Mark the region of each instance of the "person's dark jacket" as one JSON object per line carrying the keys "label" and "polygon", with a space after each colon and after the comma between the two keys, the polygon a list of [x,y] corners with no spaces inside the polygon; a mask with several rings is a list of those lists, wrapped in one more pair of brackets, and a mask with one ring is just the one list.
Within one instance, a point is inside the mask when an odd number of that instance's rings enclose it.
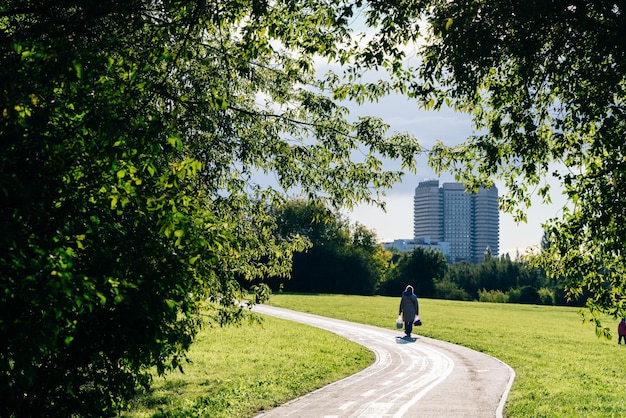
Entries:
{"label": "person's dark jacket", "polygon": [[419,307],[418,300],[415,294],[409,291],[405,291],[402,295],[401,302],[400,300],[399,314],[402,314],[404,322],[413,322],[415,315],[419,315]]}

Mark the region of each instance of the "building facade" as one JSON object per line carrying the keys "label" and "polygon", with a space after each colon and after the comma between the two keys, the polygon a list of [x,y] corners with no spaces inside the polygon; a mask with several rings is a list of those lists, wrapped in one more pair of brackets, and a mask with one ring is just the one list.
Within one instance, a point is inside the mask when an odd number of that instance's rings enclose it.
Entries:
{"label": "building facade", "polygon": [[461,183],[444,183],[440,188],[438,180],[429,180],[419,183],[414,196],[414,241],[425,241],[436,245],[444,242],[449,249],[448,259],[452,262],[462,261],[479,262],[483,260],[485,252],[489,250],[493,256],[497,256],[499,252],[499,223],[498,192],[495,186],[489,189],[480,188],[477,193],[467,193]]}
{"label": "building facade", "polygon": [[[414,200],[414,237],[428,237],[429,241],[436,242],[444,241],[443,232],[443,190],[439,188],[439,180],[427,180],[429,181],[420,182],[415,190]],[[421,216],[415,216],[417,212]]]}
{"label": "building facade", "polygon": [[391,242],[387,242],[383,243],[383,247],[390,250],[395,249],[401,252],[410,252],[419,247],[428,250],[433,250],[441,252],[445,256],[446,260],[450,258],[450,252],[449,243],[441,241],[436,244],[426,240],[400,239],[396,239]]}

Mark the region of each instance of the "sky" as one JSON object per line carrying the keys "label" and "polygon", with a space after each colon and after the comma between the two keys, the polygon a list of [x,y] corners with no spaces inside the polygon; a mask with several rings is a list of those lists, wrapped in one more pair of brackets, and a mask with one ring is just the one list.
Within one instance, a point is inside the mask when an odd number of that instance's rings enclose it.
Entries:
{"label": "sky", "polygon": [[[359,106],[351,106],[351,116],[367,115],[380,117],[390,125],[390,132],[405,132],[415,135],[423,147],[430,148],[437,139],[448,145],[459,144],[472,133],[470,116],[457,113],[451,110],[431,111],[420,110],[415,103],[398,96],[392,96],[382,100],[378,103]],[[445,174],[439,177],[428,167],[426,157],[418,159],[418,173],[406,173],[402,181],[386,192],[386,212],[373,206],[363,205],[346,214],[351,222],[358,222],[376,233],[380,241],[391,241],[395,239],[411,239],[413,235],[413,199],[414,191],[420,181],[427,179],[439,179],[441,183],[454,181],[452,174]],[[548,205],[542,204],[539,198],[535,198],[532,206],[527,212],[527,223],[517,224],[510,215],[500,211],[500,255],[507,253],[513,258],[526,252],[527,248],[539,245],[543,234],[542,224],[549,218],[558,217],[565,203],[565,198],[560,194],[558,186],[553,182],[552,203]],[[500,196],[506,192],[502,183],[496,183]]]}

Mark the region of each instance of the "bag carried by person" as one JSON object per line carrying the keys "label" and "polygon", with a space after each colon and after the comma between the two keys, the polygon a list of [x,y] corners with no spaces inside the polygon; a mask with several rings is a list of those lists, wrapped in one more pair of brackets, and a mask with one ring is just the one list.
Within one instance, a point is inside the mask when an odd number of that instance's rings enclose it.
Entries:
{"label": "bag carried by person", "polygon": [[422,322],[419,316],[420,315],[415,315],[414,321],[413,325],[416,326],[421,326],[422,324]]}
{"label": "bag carried by person", "polygon": [[397,329],[401,329],[403,326],[403,319],[401,315],[399,315],[396,321],[396,327]]}

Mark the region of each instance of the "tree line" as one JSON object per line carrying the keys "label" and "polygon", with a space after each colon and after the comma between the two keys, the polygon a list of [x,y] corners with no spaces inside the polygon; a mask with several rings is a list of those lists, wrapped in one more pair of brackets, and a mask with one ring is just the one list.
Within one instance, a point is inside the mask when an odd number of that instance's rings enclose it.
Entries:
{"label": "tree line", "polygon": [[307,250],[294,253],[291,273],[287,278],[272,277],[266,281],[272,291],[319,293],[334,293],[396,296],[409,284],[413,285],[417,295],[423,297],[471,301],[499,302],[559,305],[584,305],[582,297],[572,298],[566,292],[562,282],[548,278],[544,270],[527,259],[512,260],[508,254],[497,257],[487,251],[482,262],[473,264],[465,262],[450,264],[441,252],[418,247],[409,252],[401,252],[395,249],[386,250],[377,241],[376,235],[360,224],[351,224],[348,220],[319,203],[296,200],[292,200],[276,210],[279,227],[277,231],[285,237],[302,236],[311,241]]}

